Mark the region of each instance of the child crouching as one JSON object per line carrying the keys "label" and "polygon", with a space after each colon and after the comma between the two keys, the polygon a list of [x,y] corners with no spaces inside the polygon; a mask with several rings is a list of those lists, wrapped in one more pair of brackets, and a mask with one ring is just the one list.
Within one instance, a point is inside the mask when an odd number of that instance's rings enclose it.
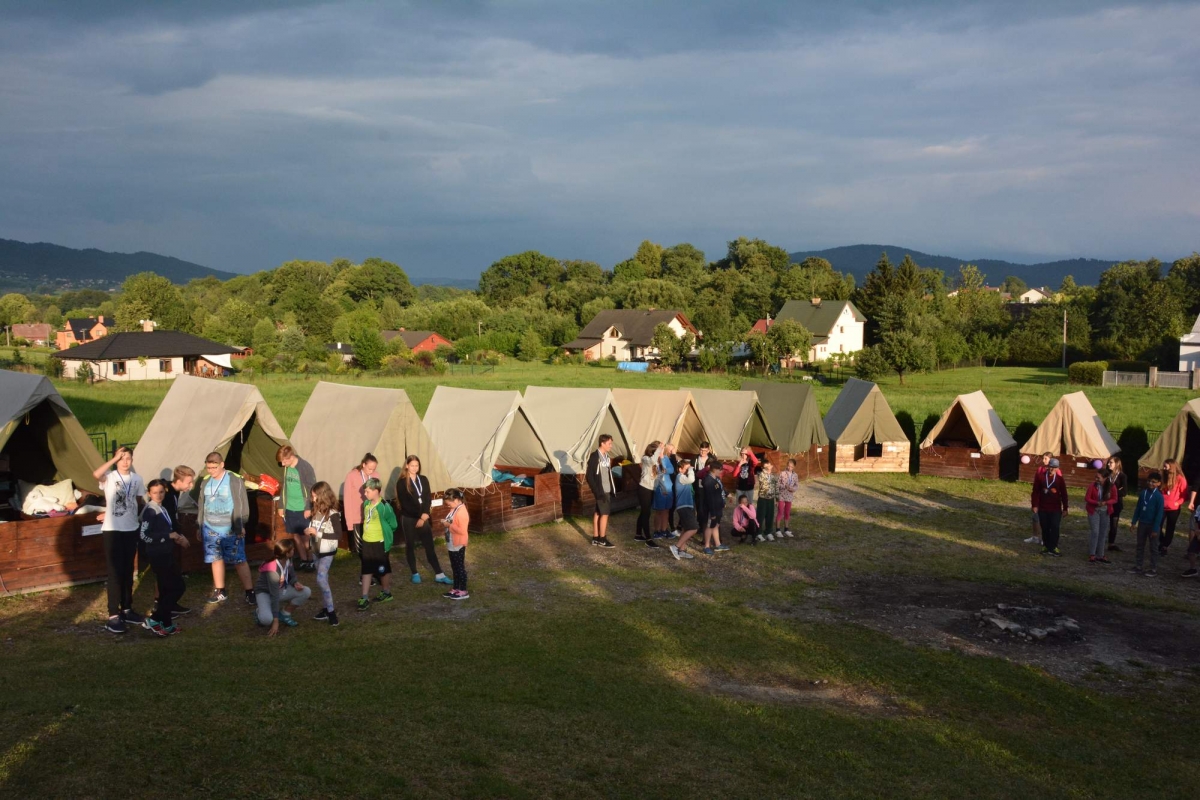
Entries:
{"label": "child crouching", "polygon": [[465,560],[468,537],[469,514],[464,504],[462,491],[455,489],[448,489],[443,496],[449,511],[444,521],[446,528],[446,541],[453,574],[453,589],[442,596],[448,599],[455,600],[464,600],[470,597],[467,586],[467,574]]}
{"label": "child crouching", "polygon": [[762,539],[755,506],[751,505],[749,494],[741,494],[738,498],[738,504],[735,508],[733,515],[733,528],[740,536],[739,542],[755,544]]}
{"label": "child crouching", "polygon": [[256,616],[259,625],[269,627],[268,636],[272,637],[278,634],[280,621],[290,627],[295,627],[298,623],[292,615],[298,607],[304,604],[311,597],[311,589],[298,582],[292,560],[295,550],[294,539],[276,541],[273,547],[274,558],[265,562],[260,566],[255,587]]}

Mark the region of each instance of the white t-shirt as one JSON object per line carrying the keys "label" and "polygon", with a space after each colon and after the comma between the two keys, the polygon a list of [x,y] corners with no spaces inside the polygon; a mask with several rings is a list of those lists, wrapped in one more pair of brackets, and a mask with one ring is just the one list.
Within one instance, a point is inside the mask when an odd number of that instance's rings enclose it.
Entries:
{"label": "white t-shirt", "polygon": [[140,525],[138,502],[147,492],[141,477],[135,471],[123,477],[114,469],[107,473],[100,483],[104,492],[106,512],[102,525],[102,531],[137,531]]}

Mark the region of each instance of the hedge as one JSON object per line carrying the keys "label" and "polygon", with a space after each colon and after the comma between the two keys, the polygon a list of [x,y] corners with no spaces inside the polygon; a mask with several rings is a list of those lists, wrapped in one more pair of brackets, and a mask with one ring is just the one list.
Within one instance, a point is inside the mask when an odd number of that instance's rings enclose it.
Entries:
{"label": "hedge", "polygon": [[1102,385],[1103,373],[1110,368],[1108,362],[1100,361],[1089,362],[1081,361],[1070,364],[1068,368],[1069,383],[1075,384],[1097,386]]}
{"label": "hedge", "polygon": [[1147,373],[1152,365],[1151,362],[1127,360],[1126,361],[1116,360],[1111,360],[1108,362],[1108,369],[1113,371],[1143,373]]}

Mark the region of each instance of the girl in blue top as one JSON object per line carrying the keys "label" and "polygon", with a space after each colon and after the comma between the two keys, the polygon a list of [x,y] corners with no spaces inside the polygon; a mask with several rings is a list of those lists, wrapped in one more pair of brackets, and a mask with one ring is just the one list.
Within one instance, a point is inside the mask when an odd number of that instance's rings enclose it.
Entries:
{"label": "girl in blue top", "polygon": [[652,506],[655,513],[655,529],[654,538],[666,538],[669,534],[669,513],[673,506],[674,496],[674,468],[670,456],[675,453],[675,445],[667,444],[662,448],[658,463]]}

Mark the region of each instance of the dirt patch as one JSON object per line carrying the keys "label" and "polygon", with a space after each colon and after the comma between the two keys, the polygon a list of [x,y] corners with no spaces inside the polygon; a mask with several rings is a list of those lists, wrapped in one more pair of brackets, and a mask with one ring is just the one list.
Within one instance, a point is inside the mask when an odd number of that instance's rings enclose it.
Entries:
{"label": "dirt patch", "polygon": [[892,715],[900,713],[901,709],[892,698],[867,688],[833,684],[825,680],[778,682],[767,684],[746,682],[730,676],[691,675],[687,682],[691,687],[710,693],[758,703],[784,705],[829,706],[864,714],[879,715]]}
{"label": "dirt patch", "polygon": [[948,510],[953,506],[910,493],[891,490],[887,491],[870,486],[819,479],[803,482],[800,489],[796,494],[795,507],[822,513],[834,513],[853,516],[874,516],[882,513],[909,514],[917,513],[922,514]]}

